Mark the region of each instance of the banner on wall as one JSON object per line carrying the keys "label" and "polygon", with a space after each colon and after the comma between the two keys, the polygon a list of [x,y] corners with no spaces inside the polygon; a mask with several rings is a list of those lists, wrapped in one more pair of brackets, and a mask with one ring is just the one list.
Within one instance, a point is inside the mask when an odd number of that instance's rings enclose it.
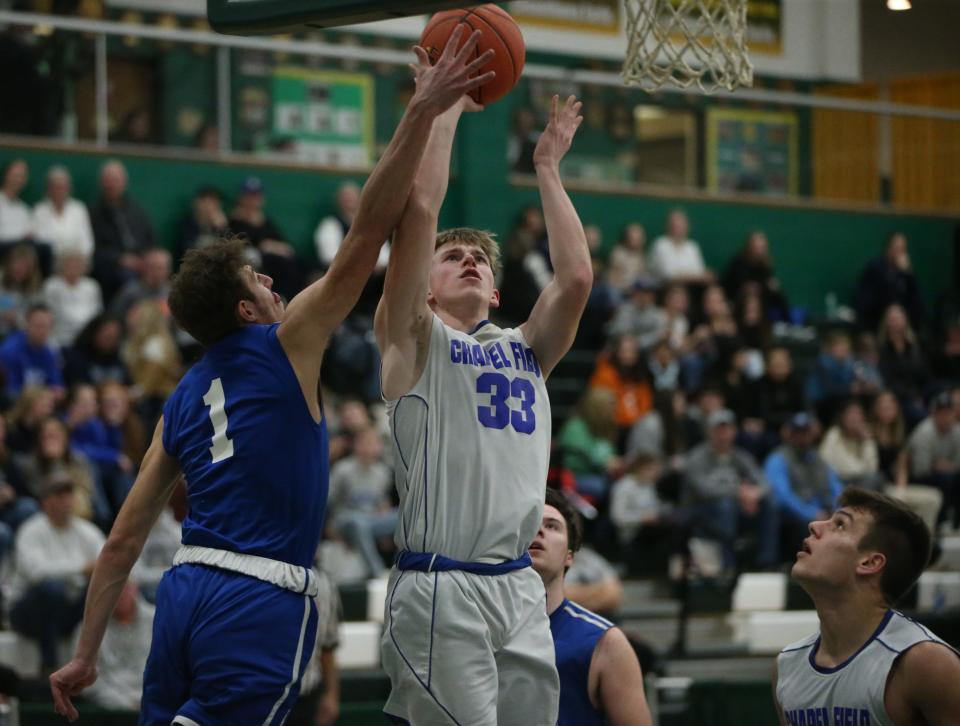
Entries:
{"label": "banner on wall", "polygon": [[507,3],[507,9],[518,22],[535,26],[550,27],[613,34],[620,32],[622,25],[623,10],[620,0],[518,0]]}
{"label": "banner on wall", "polygon": [[762,194],[798,194],[798,119],[793,112],[774,112],[733,109],[707,109],[707,186],[711,191],[726,192],[752,192]]}
{"label": "banner on wall", "polygon": [[313,163],[345,167],[367,167],[372,163],[374,151],[374,108],[373,79],[369,74],[332,71],[315,71],[289,67],[275,69],[272,78],[272,117],[270,151],[280,151]]}

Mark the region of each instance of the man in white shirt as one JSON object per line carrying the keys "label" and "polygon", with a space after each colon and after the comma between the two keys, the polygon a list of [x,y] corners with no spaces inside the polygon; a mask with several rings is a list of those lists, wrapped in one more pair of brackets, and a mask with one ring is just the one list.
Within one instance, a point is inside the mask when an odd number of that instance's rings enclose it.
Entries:
{"label": "man in white shirt", "polygon": [[94,248],[93,232],[87,208],[82,202],[71,197],[72,183],[69,171],[65,167],[57,165],[50,168],[47,174],[47,189],[45,198],[36,204],[33,211],[32,227],[34,239],[50,245],[56,261],[63,255],[68,252],[79,253],[88,258],[92,256]]}
{"label": "man in white shirt", "polygon": [[657,238],[653,245],[648,266],[651,273],[662,281],[705,285],[713,280],[713,273],[705,266],[698,243],[688,238],[689,224],[686,214],[680,209],[670,211],[666,223],[666,234]]}
{"label": "man in white shirt", "polygon": [[59,273],[45,281],[42,292],[44,301],[53,313],[54,325],[51,339],[62,348],[70,346],[86,325],[103,310],[102,294],[99,284],[87,274],[89,266],[89,256],[85,253],[69,248],[58,257]]}
{"label": "man in white shirt", "polygon": [[53,471],[38,489],[41,511],[22,524],[15,540],[15,567],[11,591],[10,623],[15,631],[40,642],[43,670],[50,671],[58,664],[57,645],[59,640],[70,635],[82,617],[86,588],[97,557],[104,543],[104,535],[96,526],[73,515],[75,485],[67,471],[62,469]]}

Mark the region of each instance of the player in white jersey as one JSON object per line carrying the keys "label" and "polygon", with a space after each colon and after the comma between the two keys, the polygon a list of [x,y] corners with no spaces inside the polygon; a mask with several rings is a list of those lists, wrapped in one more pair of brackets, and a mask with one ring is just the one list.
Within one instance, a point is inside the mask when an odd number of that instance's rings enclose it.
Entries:
{"label": "player in white jersey", "polygon": [[542,583],[531,567],[527,549],[540,527],[550,442],[550,410],[544,380],[571,345],[592,284],[591,262],[582,225],[560,179],[559,164],[581,122],[580,103],[571,96],[562,107],[554,97],[549,123],[539,141],[534,156],[555,275],[540,296],[527,322],[515,329],[501,329],[487,321],[489,310],[500,302],[493,282],[498,262],[497,246],[488,233],[462,228],[436,235],[439,210],[446,192],[453,139],[461,110],[478,110],[467,97],[434,125],[407,207],[396,234],[375,330],[383,356],[382,383],[391,425],[401,517],[395,538],[400,552],[389,583],[381,654],[393,688],[384,710],[394,721],[418,724],[491,724],[556,725],[559,687]]}
{"label": "player in white jersey", "polygon": [[820,632],[787,647],[778,656],[774,678],[775,696],[780,723],[791,726],[905,726],[909,725],[944,726],[960,723],[960,654],[920,624],[890,608],[912,587],[929,561],[931,534],[921,519],[898,500],[873,492],[852,488],[841,494],[838,510],[827,520],[813,522],[791,573],[813,599],[820,621]]}

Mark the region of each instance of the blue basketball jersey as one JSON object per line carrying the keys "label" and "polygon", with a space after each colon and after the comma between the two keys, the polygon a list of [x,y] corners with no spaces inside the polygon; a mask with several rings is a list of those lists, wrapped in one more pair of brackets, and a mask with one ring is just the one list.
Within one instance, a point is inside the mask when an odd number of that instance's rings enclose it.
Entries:
{"label": "blue basketball jersey", "polygon": [[163,448],[178,461],[187,481],[189,511],[182,528],[182,543],[254,555],[310,568],[320,538],[328,492],[328,443],[325,418],[318,424],[313,419],[292,366],[277,337],[278,324],[246,326],[211,345],[201,360],[188,371],[164,406]]}
{"label": "blue basketball jersey", "polygon": [[555,647],[556,663],[560,681],[560,693],[558,726],[602,726],[605,722],[603,713],[591,703],[588,689],[590,664],[597,644],[601,638],[613,624],[600,616],[564,598],[562,604],[550,615],[550,625]]}

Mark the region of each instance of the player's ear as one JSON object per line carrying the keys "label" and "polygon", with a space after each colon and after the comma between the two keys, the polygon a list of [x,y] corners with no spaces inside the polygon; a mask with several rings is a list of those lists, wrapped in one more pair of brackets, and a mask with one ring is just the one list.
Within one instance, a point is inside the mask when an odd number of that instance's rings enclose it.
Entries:
{"label": "player's ear", "polygon": [[237,303],[236,312],[238,318],[241,322],[248,323],[253,323],[257,322],[256,310],[251,300],[242,299]]}
{"label": "player's ear", "polygon": [[498,308],[500,303],[500,295],[499,291],[495,288],[492,292],[490,299],[490,306],[494,308]]}
{"label": "player's ear", "polygon": [[564,564],[564,571],[565,571],[572,566],[574,559],[574,555],[573,551],[568,549],[566,553]]}
{"label": "player's ear", "polygon": [[873,575],[882,572],[886,564],[886,558],[884,554],[880,552],[874,551],[872,552],[864,553],[857,563],[856,574],[866,576]]}

